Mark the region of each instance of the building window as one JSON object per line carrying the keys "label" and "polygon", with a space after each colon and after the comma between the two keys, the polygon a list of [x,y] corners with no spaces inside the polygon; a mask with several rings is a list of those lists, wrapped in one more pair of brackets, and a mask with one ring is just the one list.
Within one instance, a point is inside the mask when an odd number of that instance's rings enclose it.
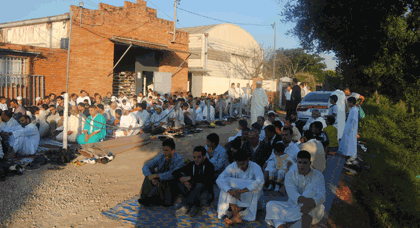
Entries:
{"label": "building window", "polygon": [[6,86],[4,85],[10,86],[10,85],[14,86],[19,85],[22,80],[26,75],[27,71],[26,67],[27,63],[27,58],[23,58],[6,56],[0,56],[0,80],[1,86]]}

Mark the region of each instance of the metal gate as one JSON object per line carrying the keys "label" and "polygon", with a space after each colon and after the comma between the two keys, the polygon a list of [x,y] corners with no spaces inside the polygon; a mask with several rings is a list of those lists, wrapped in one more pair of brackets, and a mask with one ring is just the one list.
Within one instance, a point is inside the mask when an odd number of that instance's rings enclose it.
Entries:
{"label": "metal gate", "polygon": [[24,105],[35,105],[35,101],[36,97],[44,98],[44,76],[40,75],[27,75],[5,74],[0,74],[0,88],[1,96],[11,99],[16,99],[19,95],[23,98],[22,100]]}

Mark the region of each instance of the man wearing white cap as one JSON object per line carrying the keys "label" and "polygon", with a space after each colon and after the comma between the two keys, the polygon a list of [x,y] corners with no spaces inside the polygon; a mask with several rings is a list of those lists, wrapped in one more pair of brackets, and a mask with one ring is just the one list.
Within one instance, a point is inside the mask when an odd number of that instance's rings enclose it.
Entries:
{"label": "man wearing white cap", "polygon": [[17,99],[18,104],[22,106],[23,100],[21,96],[18,96]]}
{"label": "man wearing white cap", "polygon": [[151,129],[147,132],[145,133],[149,133],[149,132],[153,135],[159,134],[165,132],[167,126],[166,125],[166,115],[163,111],[162,113],[162,108],[160,105],[156,105],[154,109],[155,109],[156,112],[151,116],[150,122],[151,122],[149,126]]}
{"label": "man wearing white cap", "polygon": [[257,122],[258,115],[259,116],[264,116],[264,110],[265,108],[268,104],[268,98],[265,91],[262,87],[262,83],[261,81],[257,81],[256,85],[256,89],[254,90],[251,102],[251,123],[253,123]]}
{"label": "man wearing white cap", "polygon": [[139,130],[136,117],[131,113],[130,114],[130,110],[128,107],[124,107],[123,111],[123,115],[121,116],[120,125],[119,127],[123,129],[120,129],[116,130],[115,135],[117,138],[120,137],[129,136],[138,134]]}

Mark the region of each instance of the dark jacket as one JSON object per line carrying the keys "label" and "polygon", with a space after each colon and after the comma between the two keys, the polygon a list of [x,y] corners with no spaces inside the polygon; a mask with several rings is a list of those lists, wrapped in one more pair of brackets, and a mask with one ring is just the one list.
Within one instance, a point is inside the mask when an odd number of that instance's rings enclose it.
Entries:
{"label": "dark jacket", "polygon": [[[178,180],[182,177],[189,176],[191,176],[191,180],[192,186],[194,189],[196,183],[200,183],[204,184],[205,191],[206,190],[208,190],[212,195],[213,193],[214,175],[215,174],[214,165],[206,158],[201,167],[197,167],[197,166],[194,161],[187,164],[183,167],[179,169],[174,171],[172,174],[174,178],[174,179]],[[203,165],[204,167],[204,173],[198,174],[198,168],[203,169]]]}
{"label": "dark jacket", "polygon": [[292,89],[291,99],[294,104],[296,105],[301,102],[301,89],[299,85],[295,85]]}
{"label": "dark jacket", "polygon": [[268,145],[270,149],[271,150],[272,150],[274,146],[278,141],[282,141],[282,139],[280,135],[276,133],[274,136],[274,140],[272,144],[270,139],[268,143]]}
{"label": "dark jacket", "polygon": [[263,167],[265,163],[268,159],[270,156],[272,152],[272,148],[270,148],[268,144],[263,141],[260,141],[257,150],[254,152],[251,145],[249,141],[246,141],[243,146],[242,149],[248,153],[250,154],[250,160],[256,163],[261,167]]}

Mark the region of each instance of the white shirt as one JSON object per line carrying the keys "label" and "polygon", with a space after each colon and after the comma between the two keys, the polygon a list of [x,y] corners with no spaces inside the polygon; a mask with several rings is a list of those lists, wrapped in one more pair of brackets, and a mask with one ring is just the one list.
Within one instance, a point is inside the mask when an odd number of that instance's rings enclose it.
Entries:
{"label": "white shirt", "polygon": [[84,103],[84,100],[87,99],[89,104],[90,105],[91,105],[91,101],[89,97],[88,96],[82,97],[79,96],[76,101],[77,104],[82,103]]}
{"label": "white shirt", "polygon": [[324,118],[323,117],[319,117],[316,119],[312,119],[314,118],[310,117],[302,129],[305,130],[309,130],[309,127],[311,123],[316,122],[318,121],[322,123],[323,127],[323,128],[327,127],[327,125]]}
{"label": "white shirt", "polygon": [[203,121],[203,115],[202,110],[199,106],[196,110],[196,121]]}
{"label": "white shirt", "polygon": [[120,98],[122,97],[118,97],[117,100],[119,103],[119,105],[122,105],[122,100],[126,100],[127,102],[128,103],[129,103],[127,98],[125,95],[124,97]]}
{"label": "white shirt", "polygon": [[3,111],[9,110],[8,109],[6,102],[5,104],[0,104],[0,109]]}
{"label": "white shirt", "polygon": [[290,101],[291,99],[291,91],[289,91],[287,90],[285,94],[285,96],[286,100]]}

